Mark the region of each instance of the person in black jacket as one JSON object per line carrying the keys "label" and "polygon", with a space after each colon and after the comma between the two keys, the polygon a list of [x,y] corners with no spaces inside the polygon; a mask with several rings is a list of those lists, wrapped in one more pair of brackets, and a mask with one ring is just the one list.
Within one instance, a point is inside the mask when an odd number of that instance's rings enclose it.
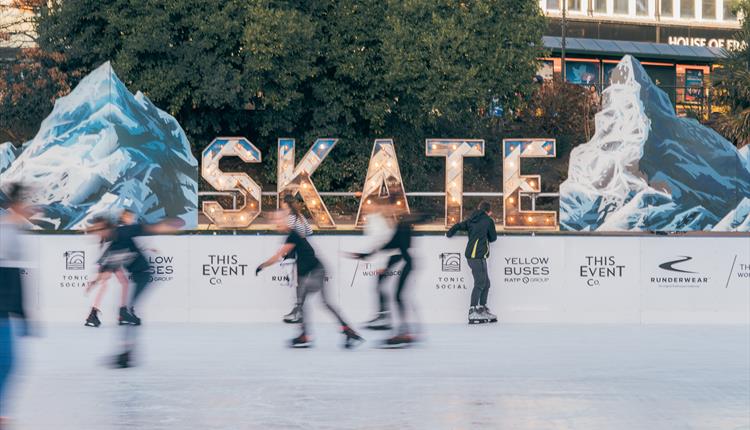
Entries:
{"label": "person in black jacket", "polygon": [[469,324],[492,322],[497,322],[497,316],[491,313],[487,305],[488,294],[490,286],[486,260],[489,256],[489,244],[497,239],[495,224],[491,216],[491,208],[488,202],[482,201],[468,219],[452,226],[445,235],[450,238],[458,231],[466,231],[469,239],[464,253],[468,264],[471,269],[474,280],[474,286],[471,296],[471,305],[469,311]]}

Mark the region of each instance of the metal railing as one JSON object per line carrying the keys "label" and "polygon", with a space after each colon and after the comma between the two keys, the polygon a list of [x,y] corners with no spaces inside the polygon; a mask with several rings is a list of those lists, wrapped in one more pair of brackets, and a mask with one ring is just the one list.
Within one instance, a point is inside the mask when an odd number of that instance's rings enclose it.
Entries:
{"label": "metal railing", "polygon": [[[237,192],[225,191],[227,192],[213,191],[200,191],[198,194],[199,198],[206,196],[215,196],[232,197],[232,209],[237,209]],[[522,193],[522,196],[527,196],[531,198],[532,210],[536,209],[537,198],[544,198],[548,197],[555,198],[559,198],[559,193]],[[361,196],[361,193],[353,192],[319,192],[321,197],[348,197],[357,198]],[[463,192],[464,197],[492,197],[503,198],[503,192]],[[416,192],[407,192],[406,197],[445,197],[445,192],[426,192],[418,191]],[[269,197],[278,196],[278,193],[265,191],[260,194]]]}

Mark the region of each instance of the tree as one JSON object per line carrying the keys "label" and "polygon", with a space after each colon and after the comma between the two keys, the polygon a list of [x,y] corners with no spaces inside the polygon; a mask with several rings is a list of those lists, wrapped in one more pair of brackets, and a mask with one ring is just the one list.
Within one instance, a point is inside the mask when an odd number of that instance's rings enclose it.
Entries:
{"label": "tree", "polygon": [[492,99],[500,100],[506,112],[513,112],[521,94],[528,93],[541,51],[544,20],[536,0],[267,0],[228,0],[223,2],[156,0],[49,0],[39,10],[39,45],[45,52],[62,55],[61,72],[83,74],[109,59],[120,77],[130,88],[142,90],[150,99],[176,117],[192,141],[196,155],[217,135],[241,134],[253,140],[265,154],[262,169],[266,183],[275,182],[275,147],[278,136],[295,137],[303,150],[317,137],[341,137],[338,147],[316,173],[316,184],[322,189],[359,189],[374,137],[395,138],[404,175],[410,178],[409,187],[427,187],[440,182],[443,168],[441,160],[424,160],[424,139],[428,137],[489,137],[497,120],[485,115]]}
{"label": "tree", "polygon": [[30,47],[34,43],[36,36],[34,29],[34,10],[40,5],[43,0],[0,0],[0,47],[13,48]]}
{"label": "tree", "polygon": [[718,105],[727,107],[727,111],[719,115],[714,123],[717,130],[739,147],[750,144],[750,0],[741,0],[737,6],[743,17],[742,29],[738,34],[738,38],[745,43],[740,49],[729,52],[728,56],[721,62],[721,67],[714,73],[714,87],[716,91]]}

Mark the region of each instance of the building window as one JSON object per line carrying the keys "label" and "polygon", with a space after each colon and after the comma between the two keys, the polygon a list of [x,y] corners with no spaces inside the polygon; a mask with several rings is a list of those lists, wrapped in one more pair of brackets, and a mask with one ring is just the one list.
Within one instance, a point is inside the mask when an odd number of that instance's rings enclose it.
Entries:
{"label": "building window", "polygon": [[661,0],[660,5],[660,15],[663,17],[667,17],[671,18],[674,16],[673,13],[673,0]]}
{"label": "building window", "polygon": [[607,0],[594,0],[594,10],[596,13],[605,14],[607,13]]}
{"label": "building window", "polygon": [[567,7],[569,11],[572,11],[577,12],[582,10],[582,0],[567,0]]}
{"label": "building window", "polygon": [[707,20],[716,20],[716,0],[702,0],[701,5],[702,3],[702,19]]}
{"label": "building window", "polygon": [[629,12],[629,0],[613,0],[614,9],[614,13],[619,14],[626,14],[626,16]]}
{"label": "building window", "polygon": [[649,14],[649,0],[636,0],[636,15],[639,16],[648,16]]}
{"label": "building window", "polygon": [[560,1],[558,0],[546,0],[546,9],[549,10],[559,10],[560,8]]}
{"label": "building window", "polygon": [[682,0],[680,3],[680,18],[695,18],[695,0]]}
{"label": "building window", "polygon": [[735,8],[737,3],[737,0],[724,0],[723,5],[723,16],[724,20],[731,21],[737,21],[737,16]]}

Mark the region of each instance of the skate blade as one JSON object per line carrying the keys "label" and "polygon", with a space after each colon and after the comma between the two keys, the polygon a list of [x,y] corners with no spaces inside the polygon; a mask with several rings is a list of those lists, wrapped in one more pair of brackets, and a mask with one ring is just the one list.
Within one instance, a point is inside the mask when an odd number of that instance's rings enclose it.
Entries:
{"label": "skate blade", "polygon": [[486,320],[469,320],[469,324],[471,325],[482,324],[489,322]]}
{"label": "skate blade", "polygon": [[299,324],[303,321],[299,320],[288,320],[286,319],[282,321],[287,324]]}
{"label": "skate blade", "polygon": [[366,329],[376,331],[382,331],[391,330],[392,328],[393,327],[389,325],[373,326],[367,325],[369,326],[365,326]]}
{"label": "skate blade", "polygon": [[88,322],[84,324],[86,325],[84,326],[91,327],[99,327],[99,324],[89,323]]}
{"label": "skate blade", "polygon": [[304,342],[306,343],[290,344],[289,343],[289,347],[295,349],[302,349],[309,348],[314,344],[311,342]]}
{"label": "skate blade", "polygon": [[389,344],[385,342],[381,343],[378,347],[380,349],[402,349],[410,347],[414,344],[413,340],[412,342],[405,342],[394,344]]}
{"label": "skate blade", "polygon": [[362,338],[358,338],[360,339],[351,339],[346,342],[345,341],[344,348],[347,349],[353,349],[358,347],[364,343],[366,341]]}

